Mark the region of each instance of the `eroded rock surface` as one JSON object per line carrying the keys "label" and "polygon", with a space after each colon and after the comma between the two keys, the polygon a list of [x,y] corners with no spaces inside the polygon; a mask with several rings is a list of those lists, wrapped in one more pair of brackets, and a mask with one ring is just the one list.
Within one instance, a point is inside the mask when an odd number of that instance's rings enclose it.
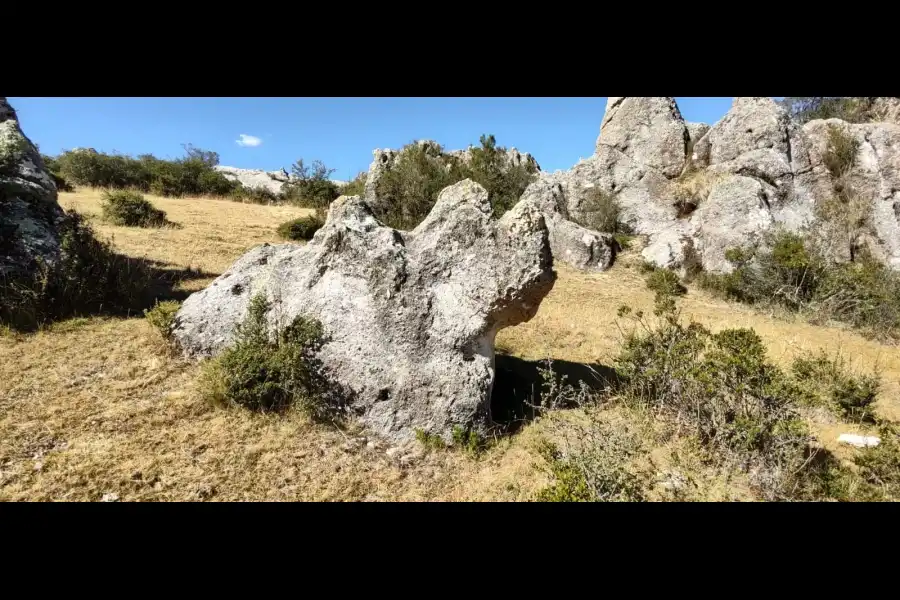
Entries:
{"label": "eroded rock surface", "polygon": [[33,278],[40,263],[50,266],[58,261],[60,254],[59,228],[66,217],[58,203],[56,186],[46,169],[38,151],[22,131],[15,111],[5,98],[0,97],[0,277],[7,281]]}
{"label": "eroded rock surface", "polygon": [[543,213],[530,203],[521,203],[498,220],[493,217],[486,190],[469,179],[444,189],[429,216],[413,231],[401,232],[382,225],[360,197],[341,197],[333,203],[326,223],[307,245],[288,244],[259,246],[246,254],[206,289],[189,297],[176,317],[174,335],[188,356],[213,356],[229,344],[236,326],[245,316],[251,297],[262,292],[273,304],[268,318],[273,328],[285,325],[300,314],[320,319],[330,339],[319,354],[329,377],[349,394],[350,405],[363,422],[379,433],[399,441],[411,439],[417,428],[449,438],[454,426],[484,428],[490,420],[490,398],[494,375],[494,338],[500,329],[531,320],[554,281],[548,230]]}

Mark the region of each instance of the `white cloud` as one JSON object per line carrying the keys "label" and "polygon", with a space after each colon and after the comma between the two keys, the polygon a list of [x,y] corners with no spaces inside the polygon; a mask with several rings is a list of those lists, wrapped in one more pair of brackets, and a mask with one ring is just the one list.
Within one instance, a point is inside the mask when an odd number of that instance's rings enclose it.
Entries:
{"label": "white cloud", "polygon": [[256,147],[262,144],[262,140],[258,137],[246,134],[240,134],[239,139],[235,141],[239,145],[245,147]]}

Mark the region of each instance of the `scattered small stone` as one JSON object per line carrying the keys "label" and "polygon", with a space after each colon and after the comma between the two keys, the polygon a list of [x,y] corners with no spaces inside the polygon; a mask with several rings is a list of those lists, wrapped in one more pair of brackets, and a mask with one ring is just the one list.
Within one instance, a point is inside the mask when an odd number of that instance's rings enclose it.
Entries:
{"label": "scattered small stone", "polygon": [[106,493],[101,497],[101,502],[118,502],[120,498],[118,494],[114,493]]}
{"label": "scattered small stone", "polygon": [[366,448],[369,450],[375,450],[376,448],[376,444],[373,442],[371,441],[366,444]]}
{"label": "scattered small stone", "polygon": [[34,464],[34,471],[41,471],[43,468],[43,463],[39,461]]}
{"label": "scattered small stone", "polygon": [[858,448],[870,447],[874,447],[880,444],[880,438],[873,436],[863,436],[855,434],[841,434],[838,438],[838,442],[848,444]]}
{"label": "scattered small stone", "polygon": [[400,453],[401,449],[397,447],[391,447],[386,450],[385,453],[388,457],[392,459],[396,457],[396,455]]}

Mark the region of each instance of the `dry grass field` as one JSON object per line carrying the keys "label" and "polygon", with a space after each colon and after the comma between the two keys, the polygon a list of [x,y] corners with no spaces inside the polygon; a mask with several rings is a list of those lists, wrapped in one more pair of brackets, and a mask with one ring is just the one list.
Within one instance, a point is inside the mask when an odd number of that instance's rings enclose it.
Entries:
{"label": "dry grass field", "polygon": [[[0,336],[0,500],[137,500],[222,501],[249,500],[529,500],[548,481],[535,448],[540,437],[561,435],[567,421],[586,417],[579,411],[565,411],[531,422],[478,457],[456,451],[427,451],[420,446],[394,454],[359,430],[314,424],[298,412],[275,416],[208,406],[197,395],[198,367],[170,354],[158,334],[139,316],[124,319],[94,318],[63,321],[35,334]],[[303,209],[263,206],[205,199],[148,198],[180,227],[168,229],[140,229],[108,226],[99,221],[99,191],[59,195],[62,206],[91,216],[95,229],[121,252],[165,263],[168,269],[198,269],[203,275],[185,283],[186,292],[201,289],[253,245],[275,241],[278,224],[305,213]],[[622,338],[615,311],[622,304],[651,311],[654,297],[636,268],[636,249],[605,274],[585,275],[559,265],[559,280],[532,322],[499,333],[497,349],[526,361],[550,359],[568,363],[610,365]],[[733,326],[753,327],[762,336],[774,360],[785,364],[800,352],[822,349],[842,354],[862,369],[879,368],[884,383],[878,410],[886,417],[900,420],[900,352],[839,327],[821,327],[718,300],[693,287],[681,303],[683,314],[716,329]],[[812,424],[822,444],[839,454],[851,451],[834,443],[838,433],[865,431],[818,414]],[[725,485],[713,474],[696,499],[748,499],[739,480]],[[652,454],[662,469],[680,449],[661,447]],[[621,418],[614,409],[602,418]]]}

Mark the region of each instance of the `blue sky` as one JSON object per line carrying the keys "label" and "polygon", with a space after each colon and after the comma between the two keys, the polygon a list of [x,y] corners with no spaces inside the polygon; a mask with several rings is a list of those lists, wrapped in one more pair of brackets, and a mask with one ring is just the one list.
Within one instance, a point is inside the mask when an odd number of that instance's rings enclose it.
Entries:
{"label": "blue sky", "polygon": [[[93,147],[99,151],[132,154],[151,153],[166,159],[181,156],[183,142],[220,153],[222,165],[270,170],[290,167],[298,158],[322,160],[335,171],[333,178],[348,179],[369,166],[374,148],[398,148],[415,139],[434,139],[452,151],[476,143],[482,133],[494,133],[499,144],[532,153],[544,170],[566,169],[592,154],[607,98],[148,98],[81,98],[8,98],[19,115],[23,131],[49,155],[74,147]],[[728,111],[731,97],[697,98],[676,98],[686,120],[713,123]]]}

